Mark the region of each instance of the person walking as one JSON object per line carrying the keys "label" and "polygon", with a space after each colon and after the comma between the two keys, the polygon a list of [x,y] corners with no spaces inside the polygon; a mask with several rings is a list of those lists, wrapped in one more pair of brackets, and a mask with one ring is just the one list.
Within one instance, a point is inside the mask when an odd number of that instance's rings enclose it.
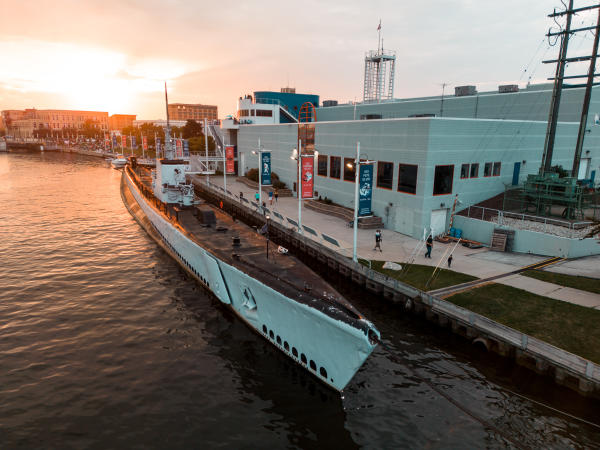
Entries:
{"label": "person walking", "polygon": [[449,268],[451,268],[451,266],[453,258],[452,254],[451,254],[448,259],[447,261],[448,267]]}
{"label": "person walking", "polygon": [[274,197],[276,204],[278,200],[278,194],[279,196],[278,189],[275,189],[274,192]]}
{"label": "person walking", "polygon": [[258,190],[255,194],[255,197],[256,203],[259,203],[259,198],[260,198]]}
{"label": "person walking", "polygon": [[426,245],[427,251],[425,255],[426,258],[430,258],[431,260],[431,254],[433,243],[433,239],[430,233],[426,241]]}
{"label": "person walking", "polygon": [[382,251],[381,245],[382,239],[382,235],[381,230],[377,229],[375,233],[375,246],[373,250],[379,249],[380,251],[381,253]]}
{"label": "person walking", "polygon": [[269,191],[268,195],[269,197],[269,205],[272,206],[273,202],[273,191]]}

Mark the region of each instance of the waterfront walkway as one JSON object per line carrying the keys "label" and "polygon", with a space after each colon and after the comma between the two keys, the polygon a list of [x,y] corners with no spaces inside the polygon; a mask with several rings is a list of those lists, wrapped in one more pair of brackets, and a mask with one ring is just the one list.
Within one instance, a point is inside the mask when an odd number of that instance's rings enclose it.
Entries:
{"label": "waterfront walkway", "polygon": [[[472,249],[458,245],[453,252],[452,270],[481,278],[495,277],[513,272],[518,269],[547,260],[545,256],[490,251],[488,248]],[[397,262],[401,264],[410,259],[419,243],[416,239],[387,229],[383,230],[382,252],[374,251],[374,230],[359,229],[357,251],[359,258]],[[511,286],[544,296],[592,308],[600,309],[600,295],[543,281],[517,274],[497,278],[494,282]],[[341,245],[338,251],[348,256],[352,256],[353,230],[347,226],[345,220],[302,208],[302,224],[308,226],[322,234],[332,237]],[[575,260],[564,260],[548,267],[545,270],[572,275],[600,278],[600,256],[591,256]],[[280,198],[270,206],[267,193],[263,192],[263,200],[269,208],[294,221],[298,221],[298,200],[294,197]],[[436,266],[449,246],[455,247],[453,243],[445,244],[434,242],[431,259],[424,258],[424,250],[419,252],[412,263]],[[254,201],[256,191],[237,181],[235,177],[227,177],[227,190],[236,195],[243,193],[244,197],[250,201]],[[210,183],[223,187],[223,176],[210,176]],[[331,247],[319,237],[305,233],[305,235],[320,241]],[[442,268],[448,268],[445,263]]]}

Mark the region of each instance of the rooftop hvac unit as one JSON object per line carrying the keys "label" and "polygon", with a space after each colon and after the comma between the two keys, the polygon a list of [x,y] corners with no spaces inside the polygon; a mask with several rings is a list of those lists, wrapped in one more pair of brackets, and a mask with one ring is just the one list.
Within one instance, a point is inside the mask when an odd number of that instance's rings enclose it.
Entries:
{"label": "rooftop hvac unit", "polygon": [[323,103],[323,107],[325,107],[338,106],[338,101],[336,100],[324,100]]}
{"label": "rooftop hvac unit", "polygon": [[466,86],[459,86],[455,87],[455,96],[469,96],[476,95],[477,93],[476,87],[472,85],[468,85]]}
{"label": "rooftop hvac unit", "polygon": [[498,89],[499,91],[499,93],[504,93],[517,92],[520,90],[519,89],[518,85],[514,84],[509,84],[511,85],[500,85]]}

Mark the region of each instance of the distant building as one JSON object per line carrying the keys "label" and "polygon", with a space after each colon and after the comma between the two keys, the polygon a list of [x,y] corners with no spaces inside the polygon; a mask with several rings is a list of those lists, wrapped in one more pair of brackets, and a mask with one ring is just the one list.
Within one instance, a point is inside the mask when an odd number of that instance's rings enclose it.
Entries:
{"label": "distant building", "polygon": [[[145,119],[145,120],[133,120],[133,126],[138,128],[142,125],[147,124],[151,124],[155,126],[162,127],[166,127],[167,120],[163,119],[156,119],[150,120]],[[170,120],[169,123],[171,127],[175,126],[176,127],[182,127],[186,125],[187,121],[185,120]]]}
{"label": "distant building", "polygon": [[53,132],[70,131],[82,129],[87,122],[91,124],[100,131],[109,131],[109,118],[107,112],[91,111],[57,110],[52,109],[48,110],[27,109],[23,110],[6,110],[2,111],[3,120],[6,124],[7,134],[16,137],[34,137],[41,130]]}
{"label": "distant building", "polygon": [[136,115],[116,114],[109,117],[109,122],[110,130],[117,131],[122,131],[124,128],[133,126],[133,123],[136,119]]}
{"label": "distant building", "polygon": [[218,120],[218,113],[217,106],[212,105],[194,104],[172,103],[168,105],[169,120],[180,121],[194,120],[197,122],[203,122],[205,118],[209,121]]}

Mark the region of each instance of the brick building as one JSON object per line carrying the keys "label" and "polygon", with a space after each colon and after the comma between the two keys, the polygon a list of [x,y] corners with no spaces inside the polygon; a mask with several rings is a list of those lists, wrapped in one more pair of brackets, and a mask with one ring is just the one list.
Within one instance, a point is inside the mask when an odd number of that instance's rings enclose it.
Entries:
{"label": "brick building", "polygon": [[136,115],[118,114],[114,114],[109,117],[109,124],[110,130],[118,131],[122,131],[123,128],[129,127],[133,126],[133,123],[136,119]]}
{"label": "brick building", "polygon": [[172,103],[167,106],[170,120],[180,120],[184,121],[189,120],[194,120],[201,123],[205,118],[209,121],[218,120],[218,113],[217,106],[213,105],[192,104]]}

